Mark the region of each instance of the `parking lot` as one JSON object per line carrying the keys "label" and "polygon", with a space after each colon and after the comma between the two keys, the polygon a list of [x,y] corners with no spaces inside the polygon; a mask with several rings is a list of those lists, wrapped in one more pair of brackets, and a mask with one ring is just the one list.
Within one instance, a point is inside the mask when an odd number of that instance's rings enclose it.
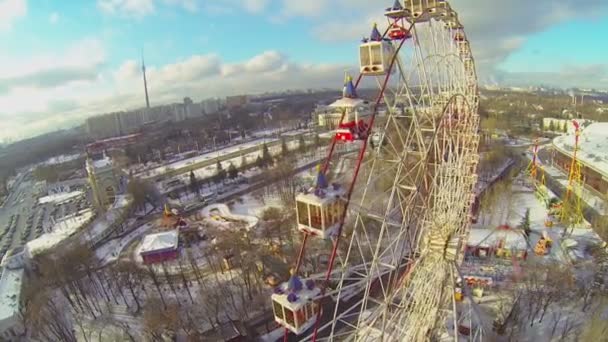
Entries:
{"label": "parking lot", "polygon": [[24,174],[17,179],[5,204],[0,210],[0,258],[11,248],[23,247],[27,242],[39,237],[43,234],[51,231],[55,223],[67,217],[78,215],[84,209],[91,207],[90,192],[86,186],[76,187],[70,190],[83,192],[79,195],[64,201],[52,201],[43,204],[39,204],[39,199],[47,194],[45,189],[34,181],[30,174]]}

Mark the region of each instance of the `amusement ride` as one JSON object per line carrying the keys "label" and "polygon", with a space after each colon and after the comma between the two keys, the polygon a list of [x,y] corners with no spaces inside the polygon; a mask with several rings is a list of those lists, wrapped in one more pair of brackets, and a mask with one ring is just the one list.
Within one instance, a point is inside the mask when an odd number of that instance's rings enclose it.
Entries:
{"label": "amusement ride", "polygon": [[581,126],[577,120],[571,120],[574,127],[574,140],[573,152],[569,169],[569,173],[568,182],[561,205],[560,215],[559,216],[560,220],[565,226],[564,234],[565,233],[581,225],[584,221],[582,202],[583,181],[582,179],[581,164],[578,158],[578,153],[580,149]]}
{"label": "amusement ride", "polygon": [[544,203],[548,203],[549,197],[548,190],[546,186],[546,180],[545,175],[544,168],[542,164],[538,155],[540,149],[539,142],[538,138],[534,140],[534,144],[532,148],[532,159],[528,165],[527,172],[533,182],[535,189],[535,193],[538,199]]}
{"label": "amusement ride", "polygon": [[[440,339],[478,341],[489,330],[471,297],[471,292],[459,269],[471,219],[471,206],[475,199],[473,188],[477,181],[479,126],[477,77],[468,39],[457,14],[446,0],[397,0],[384,13],[388,24],[384,32],[375,24],[369,38],[364,38],[359,47],[359,76],[346,77],[342,97],[330,106],[342,114],[324,162],[319,168],[315,184],[295,197],[298,230],[302,233],[301,245],[288,281],[276,287],[271,297],[275,321],[285,328],[284,340],[305,341],[422,341]],[[313,239],[324,242],[330,249],[326,272],[311,274],[302,270],[307,259],[315,258],[318,251],[310,247]],[[332,179],[331,171],[339,163],[336,147],[345,143],[356,147],[352,170]],[[368,103],[359,98],[357,89],[362,82],[377,87],[376,97]],[[382,143],[373,143],[373,137],[379,137]]]}

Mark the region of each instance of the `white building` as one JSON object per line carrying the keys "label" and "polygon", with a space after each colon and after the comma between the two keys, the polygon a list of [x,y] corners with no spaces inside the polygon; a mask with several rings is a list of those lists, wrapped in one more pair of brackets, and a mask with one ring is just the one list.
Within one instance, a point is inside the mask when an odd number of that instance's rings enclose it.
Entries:
{"label": "white building", "polygon": [[2,260],[0,264],[0,267],[5,268],[14,269],[23,268],[25,263],[25,258],[24,247],[18,247],[20,248],[15,248],[7,251]]}
{"label": "white building", "polygon": [[206,114],[210,114],[219,111],[221,105],[219,100],[214,98],[210,98],[205,100],[201,102],[202,107],[202,111]]}
{"label": "white building", "polygon": [[5,341],[18,341],[23,340],[19,337],[25,333],[20,314],[22,288],[24,273],[24,268],[19,268],[15,269],[3,268],[0,280],[0,340]]}
{"label": "white building", "polygon": [[[608,199],[608,123],[603,122],[601,123],[593,123],[582,129],[577,156],[582,166],[582,174],[584,182],[590,187],[604,196]],[[575,138],[574,134],[570,134],[557,137],[553,141],[553,147],[558,153],[554,156],[554,161],[561,169],[565,171],[569,170],[571,161],[574,151]]]}
{"label": "white building", "polygon": [[118,182],[114,172],[112,160],[109,157],[105,156],[99,160],[87,159],[86,164],[86,168],[89,178],[89,182],[93,190],[95,201],[99,208],[106,208],[113,204],[118,192]]}

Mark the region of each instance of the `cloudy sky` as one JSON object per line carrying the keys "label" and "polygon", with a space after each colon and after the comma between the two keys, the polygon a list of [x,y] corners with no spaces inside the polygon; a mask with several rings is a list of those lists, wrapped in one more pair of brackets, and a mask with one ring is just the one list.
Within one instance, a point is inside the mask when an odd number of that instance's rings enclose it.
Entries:
{"label": "cloudy sky", "polygon": [[[251,93],[290,88],[313,88],[323,86],[339,86],[344,69],[356,70],[358,39],[368,33],[371,22],[382,20],[382,11],[392,0],[0,0],[0,139],[17,139],[80,123],[86,116],[117,110],[141,107],[144,101],[140,70],[140,52],[145,51],[152,105],[170,102],[189,96],[195,100],[244,92]],[[601,88],[608,89],[608,43],[608,0],[452,0],[452,5],[459,13],[471,40],[482,83],[495,83],[515,85],[544,84]]]}

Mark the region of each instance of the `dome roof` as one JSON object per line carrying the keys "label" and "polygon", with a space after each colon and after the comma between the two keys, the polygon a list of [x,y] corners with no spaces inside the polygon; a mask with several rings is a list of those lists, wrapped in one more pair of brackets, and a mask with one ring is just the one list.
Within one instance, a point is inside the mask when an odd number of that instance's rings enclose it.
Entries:
{"label": "dome roof", "polygon": [[343,91],[343,97],[348,98],[357,98],[356,90],[351,76],[349,74],[346,78]]}
{"label": "dome roof", "polygon": [[296,292],[300,291],[303,287],[302,281],[300,279],[297,275],[292,275],[288,281],[287,284],[287,290],[289,291]]}
{"label": "dome roof", "polygon": [[321,170],[318,172],[317,179],[317,183],[316,185],[318,189],[324,189],[328,187],[328,183],[326,178],[323,172]]}
{"label": "dome roof", "polygon": [[372,31],[370,36],[370,40],[373,41],[382,41],[382,35],[379,31],[377,26],[378,25],[374,23]]}

